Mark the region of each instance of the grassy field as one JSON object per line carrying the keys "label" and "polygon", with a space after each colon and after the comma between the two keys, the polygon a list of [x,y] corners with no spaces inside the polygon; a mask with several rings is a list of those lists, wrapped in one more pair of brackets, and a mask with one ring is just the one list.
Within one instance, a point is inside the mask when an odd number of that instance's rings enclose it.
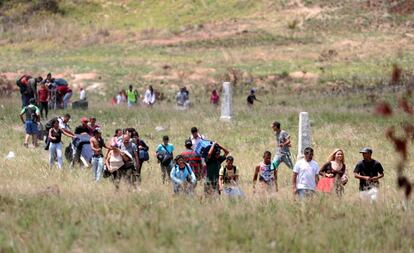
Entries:
{"label": "grassy field", "polygon": [[[65,160],[63,171],[48,168],[48,153],[41,148],[23,148],[24,129],[17,116],[20,108],[18,94],[0,98],[0,126],[3,132],[0,136],[0,252],[269,252],[414,252],[414,218],[411,199],[407,201],[397,188],[395,168],[399,158],[384,133],[386,128],[392,126],[400,127],[404,122],[414,123],[412,118],[397,110],[390,118],[373,114],[376,103],[385,99],[395,106],[404,86],[388,86],[394,63],[403,69],[402,84],[413,74],[414,47],[413,14],[392,13],[386,4],[368,7],[365,1],[305,0],[252,1],[242,0],[217,1],[213,0],[148,1],[60,0],[57,10],[38,9],[46,0],[0,1],[0,74],[11,80],[20,74],[45,75],[48,71],[68,79],[73,88],[85,86],[92,105],[88,111],[67,110],[73,117],[71,126],[75,127],[83,116],[95,116],[103,128],[105,140],[109,138],[117,127],[135,127],[151,149],[151,160],[144,164],[140,191],[131,191],[124,185],[118,192],[108,179],[94,184],[91,170],[69,169]],[[302,111],[309,111],[312,125],[312,145],[315,150],[315,159],[321,166],[334,148],[344,149],[350,180],[341,199],[335,196],[321,195],[309,201],[297,202],[291,192],[291,171],[283,164],[279,173],[279,192],[271,195],[254,194],[252,190],[253,167],[260,162],[264,150],[274,151],[274,138],[270,124],[277,119],[293,138],[292,155],[297,155],[298,113]],[[241,175],[241,186],[247,196],[243,200],[219,197],[205,198],[199,185],[195,197],[172,196],[172,185],[161,185],[161,173],[153,152],[166,133],[178,152],[182,151],[192,126],[197,126],[201,133],[229,148]],[[385,177],[381,182],[380,198],[374,205],[361,201],[358,196],[358,181],[352,177],[353,167],[362,158],[358,151],[365,146],[370,146],[385,169]],[[150,83],[167,97],[151,109],[142,107],[131,109],[110,106],[108,102],[113,95],[131,82],[142,92]],[[209,105],[209,91],[219,86],[229,72],[238,80],[234,88],[234,120],[230,123],[219,122],[219,110]],[[184,84],[189,88],[194,107],[185,112],[173,108],[174,95]],[[258,97],[262,102],[249,111],[244,100],[251,87],[258,88]],[[412,155],[405,168],[409,178],[414,178]],[[10,160],[5,158],[11,150],[17,157]],[[50,116],[61,115],[67,111],[51,111]],[[165,130],[157,133],[156,126],[163,126]],[[91,78],[80,78],[78,74],[88,74]],[[64,139],[65,146],[71,140]]]}
{"label": "grassy field", "polygon": [[[292,103],[286,106],[271,105],[287,98],[283,97],[262,96],[263,102],[251,111],[244,106],[244,97],[236,96],[235,119],[232,123],[223,123],[217,120],[219,116],[218,112],[209,106],[206,99],[187,112],[177,111],[164,101],[152,108],[125,109],[96,103],[88,112],[68,110],[75,117],[70,125],[75,126],[82,116],[95,115],[103,126],[104,135],[107,139],[117,127],[135,126],[153,151],[163,135],[168,134],[178,153],[183,150],[184,139],[189,136],[189,129],[195,125],[209,138],[217,140],[230,149],[241,174],[241,185],[246,194],[244,199],[237,200],[220,197],[203,198],[202,188],[198,186],[196,196],[191,198],[172,196],[172,185],[162,185],[159,167],[154,158],[144,165],[140,192],[130,191],[124,185],[119,192],[108,179],[97,184],[93,182],[91,170],[69,169],[66,161],[63,171],[48,168],[47,152],[42,149],[26,149],[22,146],[23,130],[16,118],[18,104],[17,99],[8,99],[1,103],[1,127],[8,130],[1,143],[0,153],[4,155],[13,150],[17,156],[14,160],[0,159],[0,206],[1,214],[0,244],[3,252],[54,252],[58,251],[81,252],[97,251],[102,252],[190,252],[196,251],[239,252],[261,252],[271,250],[287,252],[409,252],[413,250],[414,223],[412,211],[412,200],[405,202],[402,193],[396,189],[396,178],[394,168],[398,158],[384,135],[385,127],[408,119],[400,114],[388,119],[373,115],[371,106],[367,108],[356,102],[364,98],[334,97],[328,98],[309,96],[290,95]],[[274,150],[274,140],[270,126],[273,120],[280,120],[284,128],[292,134],[293,143],[297,142],[298,111],[309,109],[312,123],[312,144],[315,150],[315,160],[322,164],[330,152],[337,147],[344,148],[350,179],[343,199],[332,196],[321,196],[305,202],[296,202],[291,193],[291,172],[283,165],[280,170],[280,191],[273,195],[255,195],[252,191],[253,168],[261,159],[263,150]],[[381,161],[385,169],[379,201],[374,205],[358,200],[358,181],[352,177],[353,166],[362,158],[358,152],[362,146],[371,146],[374,150],[374,157]],[[167,129],[162,132],[155,132],[155,126],[163,126]],[[355,105],[353,109],[346,110],[339,106]],[[291,151],[296,156],[296,144]],[[412,170],[408,170],[409,177],[413,176]]]}

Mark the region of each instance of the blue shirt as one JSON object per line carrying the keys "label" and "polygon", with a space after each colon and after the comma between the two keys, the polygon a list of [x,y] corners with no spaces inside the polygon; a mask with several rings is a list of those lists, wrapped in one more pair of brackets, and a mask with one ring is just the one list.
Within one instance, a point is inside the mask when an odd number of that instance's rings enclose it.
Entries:
{"label": "blue shirt", "polygon": [[170,176],[172,180],[175,184],[181,184],[184,182],[190,177],[192,185],[196,183],[196,179],[195,175],[192,170],[190,165],[189,164],[185,164],[185,168],[184,169],[180,169],[178,165],[174,166],[174,167],[171,171]]}
{"label": "blue shirt", "polygon": [[163,144],[159,144],[156,149],[156,151],[157,153],[161,151],[165,151],[165,149],[166,148],[167,151],[171,154],[173,154],[174,148],[173,144],[167,143],[169,144],[165,145],[164,144],[165,148],[163,147]]}

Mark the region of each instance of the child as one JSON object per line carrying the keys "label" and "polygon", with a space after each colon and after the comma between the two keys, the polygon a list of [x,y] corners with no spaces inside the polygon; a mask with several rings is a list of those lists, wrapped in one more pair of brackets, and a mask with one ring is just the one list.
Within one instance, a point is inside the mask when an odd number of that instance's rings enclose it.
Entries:
{"label": "child", "polygon": [[253,188],[255,192],[256,186],[256,182],[259,175],[259,181],[261,185],[261,187],[266,188],[268,189],[266,190],[272,191],[272,188],[275,187],[275,190],[278,191],[277,178],[277,170],[276,170],[271,162],[271,152],[269,151],[265,151],[263,156],[263,160],[260,164],[255,167],[255,170],[253,180]]}
{"label": "child", "polygon": [[222,194],[232,196],[239,196],[243,195],[243,194],[237,185],[239,176],[237,170],[236,166],[233,165],[234,159],[231,155],[226,158],[226,164],[220,169],[219,176],[219,193]]}
{"label": "child", "polygon": [[169,144],[169,137],[167,136],[163,136],[163,143],[158,145],[156,149],[156,154],[158,161],[159,161],[162,174],[162,180],[164,184],[167,176],[167,174],[169,179],[170,175],[170,174],[173,164],[172,165],[174,146],[171,144]]}

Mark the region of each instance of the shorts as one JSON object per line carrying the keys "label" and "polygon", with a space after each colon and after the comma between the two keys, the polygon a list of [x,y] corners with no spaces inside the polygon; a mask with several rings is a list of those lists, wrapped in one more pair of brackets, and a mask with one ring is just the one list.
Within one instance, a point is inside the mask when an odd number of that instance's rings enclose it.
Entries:
{"label": "shorts", "polygon": [[30,120],[27,120],[25,123],[25,128],[26,134],[33,135],[37,135],[38,133],[38,127],[37,123],[34,122]]}

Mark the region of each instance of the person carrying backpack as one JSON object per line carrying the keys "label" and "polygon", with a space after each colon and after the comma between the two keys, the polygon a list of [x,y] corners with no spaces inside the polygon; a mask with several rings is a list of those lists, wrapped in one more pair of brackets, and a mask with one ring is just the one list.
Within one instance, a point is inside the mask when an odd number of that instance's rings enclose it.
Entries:
{"label": "person carrying backpack", "polygon": [[183,193],[186,194],[192,194],[193,192],[194,187],[196,183],[196,178],[191,168],[185,161],[183,157],[184,156],[178,155],[175,159],[176,164],[172,170],[171,171],[170,176],[173,183],[173,190],[175,194]]}
{"label": "person carrying backpack", "polygon": [[170,180],[170,173],[173,165],[172,160],[173,162],[173,154],[174,148],[173,144],[169,144],[169,137],[167,136],[163,136],[163,143],[158,145],[156,149],[156,153],[157,159],[160,164],[161,171],[162,175],[162,182],[165,183],[167,175]]}
{"label": "person carrying backpack", "polygon": [[[226,160],[226,158],[229,153],[229,151],[219,144],[215,142],[214,141],[210,148],[207,156],[205,160],[207,168],[207,172],[206,179],[204,186],[204,190],[206,194],[211,195],[215,192],[218,192],[218,186],[219,172],[221,165],[222,162]],[[222,149],[224,153],[222,156],[221,153]]]}
{"label": "person carrying backpack", "polygon": [[[35,148],[36,147],[38,146],[37,139],[38,130],[38,126],[37,122],[39,121],[40,112],[39,108],[34,104],[36,104],[36,100],[32,97],[29,101],[29,105],[24,107],[19,115],[21,120],[25,126],[25,132],[26,132],[24,144],[25,147],[28,147],[28,141],[30,136],[32,136],[32,142]],[[23,119],[23,115],[25,115],[26,119],[26,120]]]}
{"label": "person carrying backpack", "polygon": [[237,167],[233,165],[234,159],[231,155],[226,158],[226,164],[220,169],[219,174],[219,193],[222,194],[229,196],[242,196],[243,194],[238,186],[238,181],[239,177],[237,169]]}

